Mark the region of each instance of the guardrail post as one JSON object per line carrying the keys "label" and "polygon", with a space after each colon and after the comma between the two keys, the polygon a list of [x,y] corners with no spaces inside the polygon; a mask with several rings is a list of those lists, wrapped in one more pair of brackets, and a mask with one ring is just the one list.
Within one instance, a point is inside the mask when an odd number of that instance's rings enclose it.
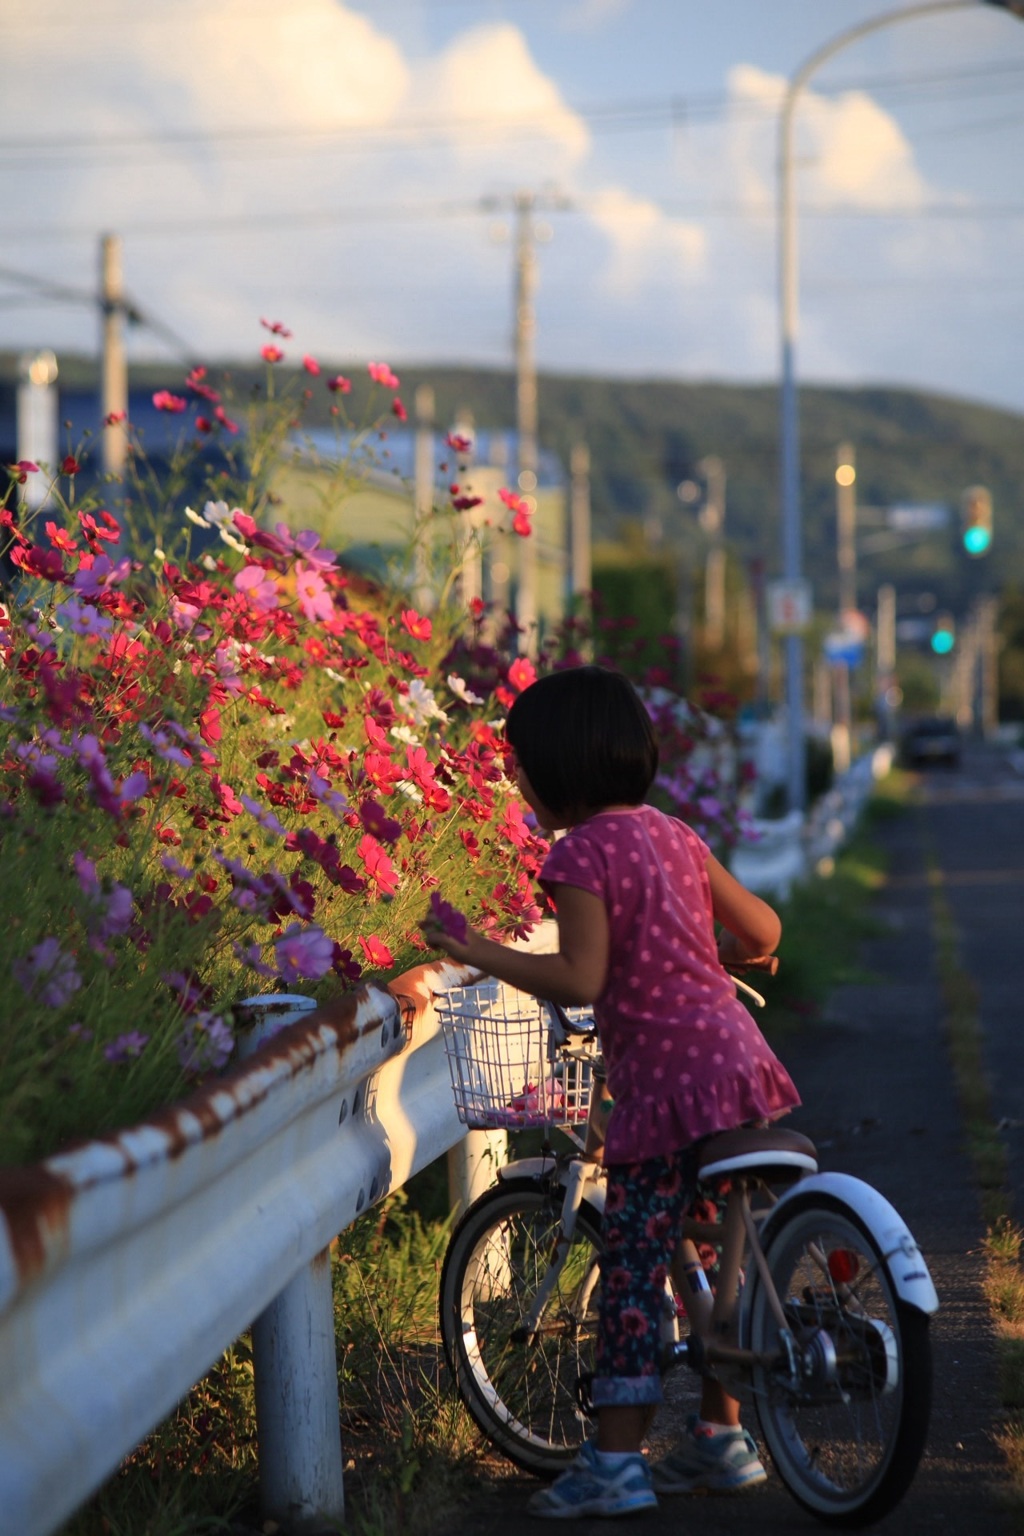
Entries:
{"label": "guardrail post", "polygon": [[449,1150],[447,1157],[449,1196],[452,1207],[462,1211],[496,1182],[498,1170],[508,1162],[508,1138],[505,1130],[469,1130],[461,1142]]}
{"label": "guardrail post", "polygon": [[[252,1325],[252,1341],[259,1464],[261,1510],[265,1518],[280,1523],[288,1532],[316,1532],[342,1523],[344,1516],[343,1468],[330,1253],[325,1249],[290,1281]],[[237,1010],[245,1027],[239,1041],[239,1055],[250,1056],[261,1042],[317,1007],[313,999],[289,995],[250,998]]]}
{"label": "guardrail post", "polygon": [[330,1253],[325,1249],[294,1278],[253,1324],[252,1335],[262,1514],[292,1532],[315,1531],[342,1523],[344,1516],[343,1470]]}

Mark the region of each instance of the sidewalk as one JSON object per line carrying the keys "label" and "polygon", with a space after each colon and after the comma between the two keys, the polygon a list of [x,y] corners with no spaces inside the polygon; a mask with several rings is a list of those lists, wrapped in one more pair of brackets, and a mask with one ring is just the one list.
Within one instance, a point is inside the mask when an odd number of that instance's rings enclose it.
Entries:
{"label": "sidewalk", "polygon": [[[880,931],[863,948],[864,980],[839,989],[824,1019],[777,1046],[805,1101],[790,1123],[816,1140],[823,1169],[854,1173],[882,1191],[906,1219],[928,1259],[942,1305],[932,1324],[935,1371],[930,1441],[913,1486],[900,1506],[874,1529],[888,1536],[1011,1536],[1014,1527],[992,1491],[1002,1465],[991,1435],[997,1419],[992,1332],[980,1288],[982,1223],[963,1148],[954,1086],[943,1036],[940,1000],[932,947],[927,874],[927,811],[917,807],[878,828],[889,858],[889,881],[874,903]],[[688,1536],[761,1536],[824,1529],[804,1513],[771,1473],[766,1486],[735,1498],[664,1498],[659,1509],[634,1523],[651,1536],[667,1536],[684,1528]],[[524,1505],[536,1483],[513,1473],[482,1488],[480,1502],[459,1520],[460,1536],[518,1536],[553,1526],[528,1516]],[[609,1521],[560,1521],[572,1531],[609,1531]]]}

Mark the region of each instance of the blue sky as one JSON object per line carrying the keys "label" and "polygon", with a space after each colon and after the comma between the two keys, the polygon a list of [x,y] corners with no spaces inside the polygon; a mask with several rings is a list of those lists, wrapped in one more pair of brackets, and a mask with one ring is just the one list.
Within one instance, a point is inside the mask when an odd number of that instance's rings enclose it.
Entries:
{"label": "blue sky", "polygon": [[[778,372],[775,128],[786,79],[821,45],[870,17],[918,7],[856,0],[354,0],[91,0],[0,0],[6,61],[0,116],[6,218],[0,236],[0,347],[87,351],[97,344],[95,292],[100,233],[122,235],[126,288],[152,325],[132,330],[131,355],[177,359],[169,334],[206,359],[251,357],[263,341],[259,317],[279,319],[295,332],[292,348],[327,360],[507,364],[511,356],[513,251],[510,201],[524,191],[538,198],[537,355],[542,368],[634,377],[771,381]],[[1024,23],[992,6],[966,3],[951,10],[899,21],[845,47],[808,82],[796,119],[800,294],[799,374],[806,382],[907,384],[1024,410]]]}

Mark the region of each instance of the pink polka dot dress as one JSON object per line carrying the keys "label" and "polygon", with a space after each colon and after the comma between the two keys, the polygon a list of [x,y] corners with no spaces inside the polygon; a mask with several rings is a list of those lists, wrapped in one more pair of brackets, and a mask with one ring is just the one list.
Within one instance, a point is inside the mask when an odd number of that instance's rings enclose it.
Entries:
{"label": "pink polka dot dress", "polygon": [[665,1155],[711,1133],[760,1119],[774,1119],[801,1103],[791,1078],[770,1049],[718,960],[710,888],[705,867],[710,850],[689,826],[645,805],[598,814],[575,826],[552,846],[539,878],[557,906],[559,885],[578,887],[601,898],[609,917],[610,951],[608,978],[594,1009],[614,1103],[604,1154],[608,1163],[632,1162]]}

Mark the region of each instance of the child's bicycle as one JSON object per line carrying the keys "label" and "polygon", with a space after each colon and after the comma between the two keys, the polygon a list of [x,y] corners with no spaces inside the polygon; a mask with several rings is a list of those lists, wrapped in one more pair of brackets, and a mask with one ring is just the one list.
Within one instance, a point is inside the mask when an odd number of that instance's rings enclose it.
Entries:
{"label": "child's bicycle", "polygon": [[[930,1413],[931,1357],[927,1320],[939,1304],[926,1264],[904,1221],[878,1191],[846,1174],[818,1173],[814,1144],[795,1131],[771,1127],[718,1133],[703,1144],[699,1178],[725,1206],[721,1225],[686,1223],[663,1308],[662,1369],[681,1363],[719,1380],[732,1396],[753,1404],[777,1473],[798,1502],[825,1522],[852,1527],[877,1521],[899,1501],[912,1480],[925,1444]],[[446,1356],[460,1395],[477,1425],[497,1448],[522,1469],[550,1478],[565,1467],[591,1432],[589,1394],[597,1316],[605,1172],[584,1141],[601,1072],[592,1019],[584,1009],[563,1010],[490,980],[436,997],[460,1118],[470,1127],[541,1131],[539,1150],[497,1169],[497,1183],[469,1207],[453,1231],[442,1268],[439,1318]],[[695,1245],[711,1243],[719,1250],[719,1278],[712,1294]],[[552,1150],[554,1129],[568,1137],[570,1151]],[[680,1339],[680,1309],[689,1321],[688,1337]]]}

